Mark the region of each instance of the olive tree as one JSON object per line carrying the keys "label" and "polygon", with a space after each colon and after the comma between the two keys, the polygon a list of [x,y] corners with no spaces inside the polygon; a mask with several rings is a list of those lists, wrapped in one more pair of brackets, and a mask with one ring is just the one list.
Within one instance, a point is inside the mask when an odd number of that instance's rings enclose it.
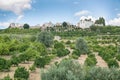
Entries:
{"label": "olive tree", "polygon": [[79,53],[86,54],[90,51],[89,50],[87,44],[84,39],[80,38],[78,40],[77,38],[76,45],[76,49],[77,49],[81,52]]}
{"label": "olive tree", "polygon": [[46,47],[50,47],[53,43],[53,40],[54,38],[52,34],[48,32],[42,32],[38,34],[37,41],[43,43]]}

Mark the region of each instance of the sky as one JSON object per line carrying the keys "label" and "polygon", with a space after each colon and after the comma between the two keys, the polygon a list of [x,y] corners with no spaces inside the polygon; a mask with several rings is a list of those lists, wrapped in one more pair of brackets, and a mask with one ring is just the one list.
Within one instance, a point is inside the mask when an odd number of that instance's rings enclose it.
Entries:
{"label": "sky", "polygon": [[65,22],[69,22],[73,24],[77,24],[81,19],[90,18],[94,21],[100,17],[104,17],[107,25],[115,25],[120,26],[120,0],[6,0],[0,0],[0,29],[4,28],[3,29],[8,27],[10,23],[20,23],[22,24],[27,23],[31,25],[32,26],[39,24],[43,25],[41,24],[48,22],[52,21],[50,22],[54,23],[61,22],[67,21]]}

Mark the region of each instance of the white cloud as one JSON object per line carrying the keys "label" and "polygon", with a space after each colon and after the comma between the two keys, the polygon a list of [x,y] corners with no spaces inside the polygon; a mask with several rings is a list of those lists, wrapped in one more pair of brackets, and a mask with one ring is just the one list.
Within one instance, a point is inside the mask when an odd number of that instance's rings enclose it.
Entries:
{"label": "white cloud", "polygon": [[120,17],[116,18],[113,18],[115,19],[108,21],[108,25],[119,26],[120,26]]}
{"label": "white cloud", "polygon": [[81,16],[90,14],[91,13],[87,10],[84,10],[77,12],[73,15],[77,16]]}
{"label": "white cloud", "polygon": [[24,16],[25,15],[19,15],[16,20],[17,21],[21,20]]}
{"label": "white cloud", "polygon": [[76,1],[77,2],[73,2],[74,5],[75,3],[75,5],[80,3]]}
{"label": "white cloud", "polygon": [[118,11],[120,9],[116,8],[115,7],[115,11]]}
{"label": "white cloud", "polygon": [[119,17],[120,17],[120,13],[116,15],[118,16]]}
{"label": "white cloud", "polygon": [[0,29],[4,29],[9,27],[8,26],[11,24],[8,22],[0,22]]}
{"label": "white cloud", "polygon": [[92,16],[82,16],[81,15],[80,20],[90,19],[95,22],[95,20],[96,20],[98,19]]}
{"label": "white cloud", "polygon": [[21,15],[22,14],[24,10],[29,9],[31,9],[31,0],[6,0],[8,1],[4,0],[0,0],[0,9],[3,10],[7,11],[11,11],[18,15]]}

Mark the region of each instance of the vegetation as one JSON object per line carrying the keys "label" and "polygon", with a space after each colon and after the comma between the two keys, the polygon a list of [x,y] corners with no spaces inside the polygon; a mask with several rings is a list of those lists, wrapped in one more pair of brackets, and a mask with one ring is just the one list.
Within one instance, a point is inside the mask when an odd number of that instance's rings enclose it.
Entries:
{"label": "vegetation", "polygon": [[[0,30],[0,72],[4,72],[7,71],[6,73],[12,70],[10,69],[14,67],[18,67],[20,68],[21,64],[27,65],[29,64],[33,65],[29,67],[29,73],[35,71],[36,67],[39,68],[43,68],[43,70],[46,65],[50,65],[54,64],[51,61],[62,59],[66,58],[66,57],[74,59],[75,60],[65,60],[59,63],[59,61],[54,63],[56,65],[42,73],[42,78],[45,78],[42,80],[64,80],[62,79],[71,80],[119,80],[120,78],[119,74],[117,73],[120,73],[118,67],[119,69],[120,55],[120,45],[119,47],[120,39],[120,27],[116,26],[99,26],[94,25],[89,28],[85,29],[78,28],[73,25],[69,25],[68,23],[64,22],[64,25],[59,26],[55,26],[51,28],[46,28],[43,32],[39,29],[25,29],[11,28],[3,30]],[[107,64],[109,68],[103,68],[95,67],[97,62],[96,55],[101,57]],[[86,55],[88,56],[85,61],[85,65],[81,66],[76,62],[81,55]],[[20,72],[21,75],[23,71],[23,70],[26,71],[26,76],[28,71],[25,69],[19,69],[20,71],[16,70],[15,74],[16,76],[16,72]],[[53,40],[54,36],[60,36],[62,40]],[[96,24],[102,24],[104,25],[104,21],[99,19],[98,23],[96,20]],[[12,76],[8,76],[4,79],[7,80],[11,80],[10,77]],[[21,77],[17,77],[15,78],[19,78]]]}
{"label": "vegetation", "polygon": [[80,38],[78,40],[77,38],[76,45],[76,49],[78,49],[80,53],[84,54],[88,54],[89,50],[87,46],[87,43],[83,40],[85,39]]}
{"label": "vegetation", "polygon": [[24,24],[23,27],[25,29],[29,29],[30,26],[28,24]]}
{"label": "vegetation", "polygon": [[18,80],[28,80],[29,76],[29,72],[23,67],[18,67],[15,71],[14,78]]}
{"label": "vegetation", "polygon": [[97,67],[92,67],[80,66],[80,64],[76,62],[75,62],[72,60],[63,60],[61,63],[56,66],[55,65],[52,67],[46,72],[42,71],[42,80],[65,80],[63,79],[68,80],[119,80],[120,76],[119,73],[120,75],[120,70],[113,68],[110,69]]}
{"label": "vegetation", "polygon": [[53,43],[53,35],[51,33],[47,32],[40,32],[42,33],[38,34],[37,41],[43,43],[46,47],[50,47]]}

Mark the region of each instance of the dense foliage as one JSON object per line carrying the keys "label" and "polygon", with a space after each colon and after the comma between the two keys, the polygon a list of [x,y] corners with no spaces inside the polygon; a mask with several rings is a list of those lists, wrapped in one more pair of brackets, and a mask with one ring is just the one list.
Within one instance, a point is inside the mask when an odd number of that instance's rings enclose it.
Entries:
{"label": "dense foliage", "polygon": [[23,67],[18,67],[15,71],[14,78],[18,80],[28,80],[29,76],[29,72]]}
{"label": "dense foliage", "polygon": [[56,66],[51,67],[47,72],[42,71],[42,80],[118,80],[120,79],[120,75],[118,74],[120,74],[120,70],[113,68],[110,69],[97,67],[90,67],[80,66],[80,64],[77,64],[79,63],[72,61],[74,60],[63,60],[61,63]]}
{"label": "dense foliage", "polygon": [[76,49],[77,49],[81,52],[79,53],[86,54],[90,51],[89,50],[87,44],[84,40],[85,39],[80,38],[78,40],[77,38],[76,45]]}
{"label": "dense foliage", "polygon": [[54,38],[52,34],[48,32],[40,32],[42,33],[38,34],[37,41],[43,43],[46,47],[50,47],[53,43],[53,38]]}

